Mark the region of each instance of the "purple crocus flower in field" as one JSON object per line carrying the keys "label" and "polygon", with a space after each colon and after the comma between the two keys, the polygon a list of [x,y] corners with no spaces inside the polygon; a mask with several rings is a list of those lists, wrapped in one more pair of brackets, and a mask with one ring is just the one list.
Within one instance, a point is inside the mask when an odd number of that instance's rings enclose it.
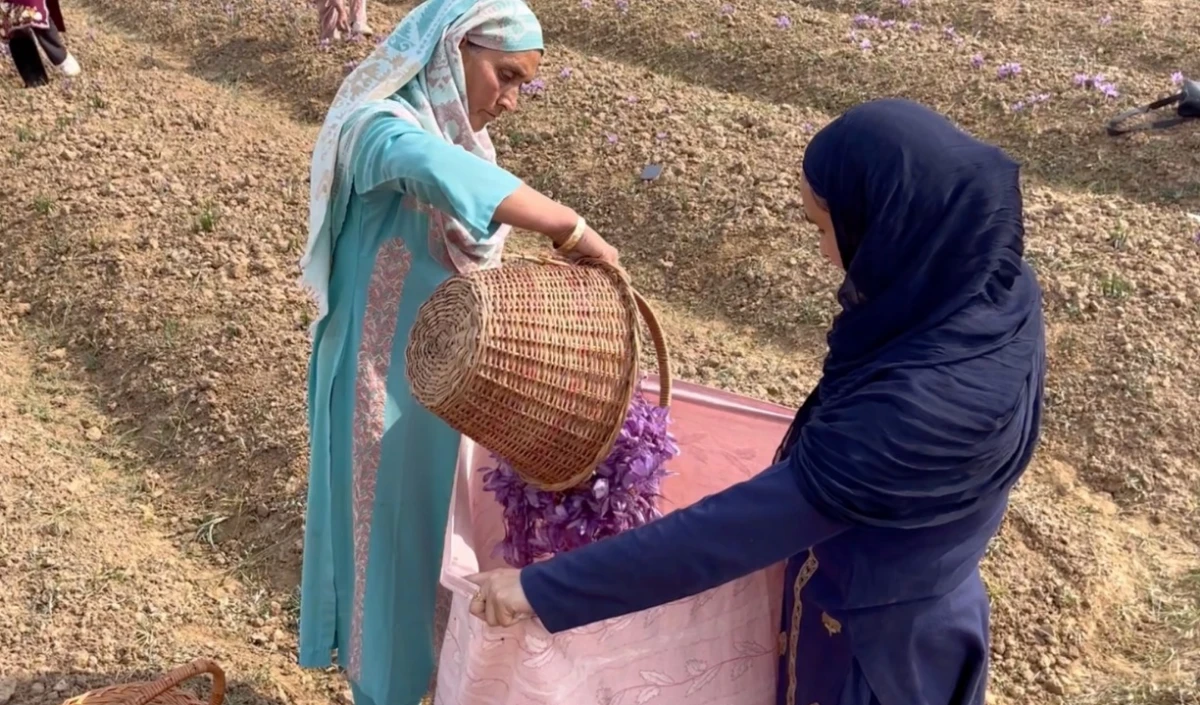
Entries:
{"label": "purple crocus flower in field", "polygon": [[982,54],[976,54],[971,57],[970,63],[972,67],[976,69],[980,69],[984,64],[985,60]]}
{"label": "purple crocus flower in field", "polygon": [[879,18],[863,14],[859,14],[853,18],[852,22],[855,27],[864,28],[870,28],[879,26],[880,22]]}
{"label": "purple crocus flower in field", "polygon": [[1100,18],[1099,23],[1100,25],[1105,27],[1111,25],[1113,21],[1111,14],[1105,14]]}
{"label": "purple crocus flower in field", "polygon": [[559,73],[559,77],[563,79],[569,79],[573,74],[573,69],[570,67],[563,67]]}
{"label": "purple crocus flower in field", "polygon": [[914,0],[899,0],[900,7],[907,9],[913,4]]}
{"label": "purple crocus flower in field", "polygon": [[520,91],[522,94],[531,96],[538,95],[544,92],[546,86],[544,80],[536,77],[534,80],[524,84],[520,87]]}
{"label": "purple crocus flower in field", "polygon": [[1181,86],[1184,81],[1184,77],[1181,71],[1176,71],[1172,73],[1171,78],[1172,85],[1177,86]]}
{"label": "purple crocus flower in field", "polygon": [[1011,62],[1007,62],[998,67],[997,72],[997,77],[1000,79],[1007,79],[1021,74],[1022,70],[1020,63]]}
{"label": "purple crocus flower in field", "polygon": [[593,0],[580,0],[580,4],[583,9],[588,10],[592,9],[593,5]]}
{"label": "purple crocus flower in field", "polygon": [[622,14],[626,14],[629,10],[629,0],[616,0],[615,5],[618,12]]}
{"label": "purple crocus flower in field", "polygon": [[870,51],[873,47],[872,42],[868,39],[863,38],[859,44],[859,48],[863,51]]}
{"label": "purple crocus flower in field", "polygon": [[724,3],[720,8],[719,13],[722,16],[730,16],[734,14],[735,10],[734,6],[728,3]]}
{"label": "purple crocus flower in field", "polygon": [[619,142],[619,138],[616,134],[612,133],[606,133],[606,140],[609,145],[614,145]]}
{"label": "purple crocus flower in field", "polygon": [[909,24],[909,29],[913,32],[921,32],[923,28],[922,23],[914,21]]}
{"label": "purple crocus flower in field", "polygon": [[791,28],[792,24],[791,20],[788,16],[784,15],[779,15],[776,19],[775,23],[777,27],[783,29],[787,29]]}
{"label": "purple crocus flower in field", "polygon": [[701,36],[700,32],[696,31],[689,31],[684,37],[689,41],[694,42],[699,40]]}

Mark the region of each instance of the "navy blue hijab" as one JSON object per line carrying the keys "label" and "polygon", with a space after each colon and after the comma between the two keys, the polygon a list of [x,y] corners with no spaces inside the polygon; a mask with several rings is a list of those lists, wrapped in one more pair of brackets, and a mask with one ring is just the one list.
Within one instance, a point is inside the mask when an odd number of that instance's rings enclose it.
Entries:
{"label": "navy blue hijab", "polygon": [[789,458],[806,498],[827,517],[869,526],[911,528],[944,524],[971,513],[981,503],[1012,487],[1028,464],[1039,435],[1045,368],[1045,350],[1040,287],[1023,256],[1023,219],[1018,165],[997,148],[975,140],[929,109],[904,100],[880,100],[854,107],[816,135],[806,151],[803,168],[809,186],[829,207],[846,276],[837,296],[842,308],[828,335],[829,350],[818,386],[800,410],[780,452]]}

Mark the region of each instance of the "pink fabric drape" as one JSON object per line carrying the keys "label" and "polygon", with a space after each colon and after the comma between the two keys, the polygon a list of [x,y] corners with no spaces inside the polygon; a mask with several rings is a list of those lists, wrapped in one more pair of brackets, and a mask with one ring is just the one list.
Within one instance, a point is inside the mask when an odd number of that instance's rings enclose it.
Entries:
{"label": "pink fabric drape", "polygon": [[[533,621],[505,629],[493,629],[469,615],[469,600],[475,588],[463,578],[475,571],[503,565],[490,551],[503,535],[501,508],[482,488],[481,474],[475,470],[491,461],[488,453],[464,438],[443,556],[442,582],[454,595],[439,664],[436,705],[691,705],[775,705],[779,651],[783,565],[777,565],[699,595],[639,613],[553,635]],[[749,477],[771,465],[777,445],[792,419],[792,410],[688,384],[677,384],[672,408],[673,429],[683,452],[669,467],[676,474],[664,483],[663,511],[686,506]]]}

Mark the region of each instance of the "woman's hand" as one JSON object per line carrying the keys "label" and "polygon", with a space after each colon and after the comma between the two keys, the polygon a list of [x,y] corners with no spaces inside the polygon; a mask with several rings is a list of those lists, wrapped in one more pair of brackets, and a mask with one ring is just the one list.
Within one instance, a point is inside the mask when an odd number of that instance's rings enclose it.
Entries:
{"label": "woman's hand", "polygon": [[573,260],[582,259],[596,259],[614,266],[619,266],[619,252],[602,238],[592,227],[587,227],[581,240],[570,252],[565,255],[567,259]]}
{"label": "woman's hand", "polygon": [[479,586],[479,590],[470,603],[471,614],[487,622],[490,626],[508,627],[522,620],[531,618],[535,615],[521,585],[519,569],[503,568],[468,576],[467,580]]}
{"label": "woman's hand", "polygon": [[[521,229],[543,234],[556,245],[564,243],[574,231],[580,216],[573,210],[555,201],[522,183],[516,190],[499,204],[493,215],[493,220]],[[618,266],[619,253],[590,227],[585,229],[582,239],[565,256],[569,259],[593,258]]]}

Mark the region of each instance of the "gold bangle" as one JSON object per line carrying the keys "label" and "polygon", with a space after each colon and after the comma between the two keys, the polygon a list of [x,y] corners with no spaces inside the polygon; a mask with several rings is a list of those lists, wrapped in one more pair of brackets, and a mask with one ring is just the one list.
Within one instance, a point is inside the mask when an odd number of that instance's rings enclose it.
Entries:
{"label": "gold bangle", "polygon": [[579,217],[569,237],[562,243],[555,247],[555,253],[562,255],[567,254],[576,248],[584,236],[587,226],[585,219],[583,217]]}

